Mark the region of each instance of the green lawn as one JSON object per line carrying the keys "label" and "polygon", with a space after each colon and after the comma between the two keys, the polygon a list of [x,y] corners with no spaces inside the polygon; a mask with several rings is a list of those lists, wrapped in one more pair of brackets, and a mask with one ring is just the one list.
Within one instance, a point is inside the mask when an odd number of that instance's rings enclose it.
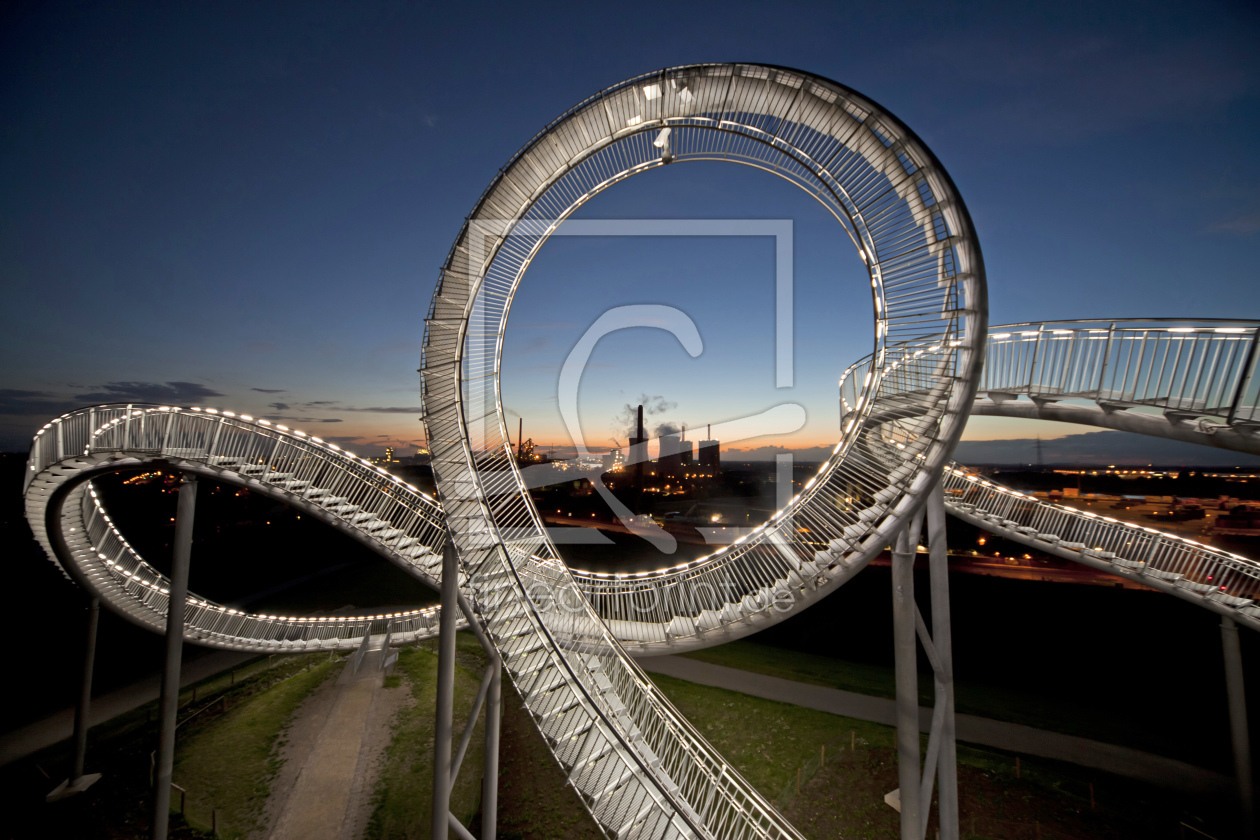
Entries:
{"label": "green lawn", "polygon": [[[959,713],[995,719],[1126,746],[1206,766],[1213,764],[1199,739],[1167,731],[1155,733],[1135,724],[1119,709],[1110,712],[1064,701],[1014,692],[999,686],[970,684],[963,682],[955,685],[955,706]],[[892,667],[858,663],[742,640],[681,655],[697,660],[795,681],[885,698],[895,698],[895,681]],[[930,673],[919,675],[920,706],[933,706],[932,678]]]}
{"label": "green lawn", "polygon": [[[433,757],[437,662],[438,658],[431,644],[401,650],[395,672],[403,678],[387,690],[396,691],[410,690],[415,703],[403,709],[395,721],[393,735],[374,794],[374,810],[365,833],[366,840],[429,836],[432,809]],[[478,689],[484,660],[479,646],[471,634],[462,633],[457,636],[457,666],[455,670],[454,729],[452,751],[456,749]],[[479,809],[484,747],[484,709],[480,716],[451,795],[451,810],[466,826]]]}
{"label": "green lawn", "polygon": [[[892,728],[654,674],[650,677],[682,713],[738,771],[808,837],[878,838],[891,840],[899,837],[899,817],[882,799],[899,784]],[[1198,819],[1223,820],[1214,803],[1196,802],[1161,789],[1050,762],[1024,761],[1017,779],[1013,755],[959,747],[960,820],[964,837],[1109,838],[1175,836],[1179,820],[1204,824]],[[1089,786],[1093,782],[1100,807],[1090,810]],[[934,837],[936,826],[934,815],[927,834]],[[925,754],[927,737],[922,736],[920,750]]]}
{"label": "green lawn", "polygon": [[[180,728],[172,781],[187,791],[186,818],[191,825],[208,829],[214,809],[220,834],[227,838],[241,836],[256,828],[270,790],[270,783],[280,766],[276,756],[276,745],[303,699],[344,665],[317,654],[280,660],[269,672],[258,673],[236,693],[223,694],[230,702],[226,712],[211,715],[220,708],[212,704],[207,712]],[[240,700],[239,696],[252,688],[261,688],[258,681],[276,683]],[[172,791],[172,806],[179,807],[179,791]],[[211,693],[199,685],[199,695],[205,697]],[[231,682],[221,678],[214,684]]]}

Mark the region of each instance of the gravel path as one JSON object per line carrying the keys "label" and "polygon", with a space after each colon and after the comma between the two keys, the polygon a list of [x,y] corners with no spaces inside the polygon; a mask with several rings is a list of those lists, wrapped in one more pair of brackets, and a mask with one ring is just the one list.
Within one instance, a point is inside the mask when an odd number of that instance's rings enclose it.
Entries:
{"label": "gravel path", "polygon": [[381,653],[378,649],[366,655],[357,674],[351,672],[349,663],[333,687],[331,702],[325,712],[318,704],[310,710],[309,718],[295,724],[294,737],[306,739],[322,717],[322,723],[291,786],[277,780],[276,790],[288,790],[288,795],[270,836],[270,840],[340,840],[348,814],[358,815],[366,786],[359,780],[361,759],[364,755],[374,701],[383,688],[383,674],[379,667]]}

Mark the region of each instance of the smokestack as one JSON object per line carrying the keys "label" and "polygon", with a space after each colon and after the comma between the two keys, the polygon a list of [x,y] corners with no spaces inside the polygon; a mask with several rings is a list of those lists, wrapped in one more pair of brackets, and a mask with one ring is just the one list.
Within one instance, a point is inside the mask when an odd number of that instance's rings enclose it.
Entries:
{"label": "smokestack", "polygon": [[681,430],[681,440],[685,442],[685,437],[686,427],[685,425],[682,425]]}
{"label": "smokestack", "polygon": [[712,439],[711,432],[711,424],[707,425],[706,439]]}
{"label": "smokestack", "polygon": [[518,456],[522,454],[523,436],[523,416],[519,418],[518,429],[518,445],[517,452]]}
{"label": "smokestack", "polygon": [[630,457],[633,462],[634,474],[634,488],[641,490],[644,482],[645,463],[647,459],[647,446],[644,428],[643,405],[639,405],[637,411],[637,432],[635,437],[631,439],[631,446],[629,450]]}

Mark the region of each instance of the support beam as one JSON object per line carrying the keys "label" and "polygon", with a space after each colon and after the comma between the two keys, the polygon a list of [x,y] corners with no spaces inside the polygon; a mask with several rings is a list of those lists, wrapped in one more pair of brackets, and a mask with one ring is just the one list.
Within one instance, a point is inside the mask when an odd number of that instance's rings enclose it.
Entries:
{"label": "support beam", "polygon": [[439,623],[439,647],[433,768],[432,840],[448,840],[450,809],[454,671],[455,664],[456,622],[458,603],[458,557],[453,543],[449,538],[444,549],[441,588],[441,609]]}
{"label": "support beam", "polygon": [[75,710],[73,737],[73,753],[70,772],[67,779],[46,796],[46,801],[53,802],[83,792],[102,777],[100,773],[84,775],[87,744],[87,734],[90,727],[90,707],[92,691],[94,661],[99,621],[99,598],[91,597],[88,602],[81,683],[79,695]]}
{"label": "support beam", "polygon": [[502,668],[496,652],[492,666],[494,671],[486,704],[485,739],[482,796],[482,840],[495,840],[497,828],[497,800],[500,728],[502,704],[501,689]]}
{"label": "support beam", "polygon": [[[476,719],[482,708],[486,707],[484,768],[482,798],[482,840],[495,840],[497,824],[497,791],[501,706],[501,660],[470,604],[458,588],[458,558],[452,542],[448,542],[443,555],[439,648],[437,721],[435,730],[433,822],[433,840],[447,840],[449,831],[453,831],[463,840],[476,840],[449,810],[450,794],[475,728]],[[450,755],[453,736],[453,703],[456,608],[461,612],[487,655],[489,661],[453,760]]]}
{"label": "support beam", "polygon": [[959,827],[953,674],[952,669],[952,642],[947,557],[946,515],[943,490],[939,482],[929,495],[927,503],[927,522],[929,541],[930,594],[932,620],[932,636],[938,667],[935,671],[936,704],[945,706],[942,727],[939,733],[939,748],[937,769],[938,787],[938,816],[940,840],[959,840]]}
{"label": "support beam", "polygon": [[896,696],[896,714],[898,741],[898,760],[900,791],[900,835],[903,840],[921,840],[920,826],[921,816],[919,791],[920,787],[917,664],[913,564],[917,534],[912,538],[907,529],[898,533],[892,553],[893,627],[895,662]]}
{"label": "support beam", "polygon": [[458,776],[465,754],[475,730],[476,719],[488,694],[494,675],[495,664],[487,666],[465,727],[451,763],[450,776],[453,785],[454,781]]}
{"label": "support beam", "polygon": [[99,623],[100,605],[99,598],[92,597],[88,605],[83,665],[79,699],[75,710],[74,729],[74,749],[73,764],[69,779],[73,787],[84,774],[87,734],[90,727],[90,711],[95,653]]}
{"label": "support beam", "polygon": [[1231,733],[1242,825],[1242,837],[1255,838],[1255,808],[1250,746],[1244,688],[1244,681],[1238,633],[1235,623],[1229,617],[1222,617],[1221,628]]}
{"label": "support beam", "polygon": [[167,618],[165,659],[159,701],[159,739],[156,760],[153,819],[151,837],[155,840],[167,840],[173,761],[179,695],[180,673],[197,485],[197,477],[185,474],[182,479],[179,491]]}

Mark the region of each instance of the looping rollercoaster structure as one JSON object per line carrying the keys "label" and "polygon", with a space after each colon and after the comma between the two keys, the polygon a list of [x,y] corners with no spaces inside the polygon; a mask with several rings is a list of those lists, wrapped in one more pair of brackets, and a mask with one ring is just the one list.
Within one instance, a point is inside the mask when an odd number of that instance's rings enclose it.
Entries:
{"label": "looping rollercoaster structure", "polygon": [[[752,64],[718,64],[674,68],[628,80],[569,109],[515,155],[482,194],[447,257],[426,323],[422,389],[435,480],[467,583],[512,679],[599,824],[615,836],[788,837],[798,834],[665,700],[618,643],[617,632],[643,645],[657,644],[658,629],[619,615],[606,625],[565,566],[535,509],[511,455],[498,385],[503,336],[511,303],[534,255],[561,222],[587,201],[620,180],[657,167],[691,161],[729,161],[763,169],[797,184],[829,210],[852,241],[870,277],[875,325],[874,372],[889,367],[919,387],[889,389],[882,375],[866,377],[855,409],[830,460],[799,496],[752,535],[686,571],[686,586],[695,593],[701,573],[721,578],[694,619],[680,614],[665,624],[663,646],[683,638],[712,643],[758,629],[745,614],[773,615],[765,596],[787,578],[791,597],[804,606],[836,587],[890,543],[921,505],[959,436],[978,383],[988,313],[982,257],[965,205],[940,163],[909,129],[880,106],[840,84],[798,71]],[[866,416],[889,409],[905,415],[897,434],[906,458],[891,472],[865,452]],[[918,341],[930,344],[907,355],[899,348]],[[544,604],[530,597],[536,589],[550,593]]]}
{"label": "looping rollercoaster structure", "polygon": [[[364,460],[331,444],[266,420],[209,409],[126,404],[87,407],[52,420],[36,434],[25,478],[26,514],[38,542],[69,576],[131,621],[163,633],[171,581],[141,557],[115,525],[90,481],[94,476],[156,464],[240,486],[281,501],[340,530],[436,588],[445,529],[436,501]],[[185,636],[200,643],[229,649],[283,652],[357,647],[364,635],[384,633],[389,625],[395,638],[424,638],[437,633],[437,607],[376,616],[282,616],[250,613],[190,595]]]}
{"label": "looping rollercoaster structure", "polygon": [[[569,780],[606,835],[621,838],[795,838],[801,836],[668,702],[632,658],[712,646],[755,632],[820,601],[893,543],[914,540],[928,494],[941,492],[949,512],[1005,537],[1148,584],[1260,630],[1260,563],[1170,535],[1041,501],[982,479],[948,460],[972,412],[1062,419],[1260,452],[1256,322],[1067,322],[988,328],[985,268],[966,207],[945,170],[913,132],[880,106],[843,85],[801,71],[756,64],[711,64],[669,68],[607,88],[561,115],[511,158],[477,202],[445,261],[426,322],[421,375],[425,422],[440,503],[353,454],[279,424],[215,409],[126,404],[83,408],[51,421],[34,438],[25,484],[27,516],[38,541],[69,576],[131,621],[162,631],[171,584],[119,533],[91,482],[98,475],[155,464],[243,486],[301,510],[354,538],[436,589],[448,539],[458,553],[458,585]],[[782,176],[819,200],[853,243],[870,281],[875,328],[873,353],[847,370],[840,381],[841,429],[835,451],[797,497],[752,534],[702,560],[630,575],[569,570],[549,537],[512,456],[499,389],[503,337],[513,298],[537,250],[566,218],[598,193],[636,173],[688,161],[730,161]],[[184,634],[205,646],[268,652],[353,648],[375,633],[402,642],[438,634],[437,608],[359,617],[256,615],[189,595]]]}

